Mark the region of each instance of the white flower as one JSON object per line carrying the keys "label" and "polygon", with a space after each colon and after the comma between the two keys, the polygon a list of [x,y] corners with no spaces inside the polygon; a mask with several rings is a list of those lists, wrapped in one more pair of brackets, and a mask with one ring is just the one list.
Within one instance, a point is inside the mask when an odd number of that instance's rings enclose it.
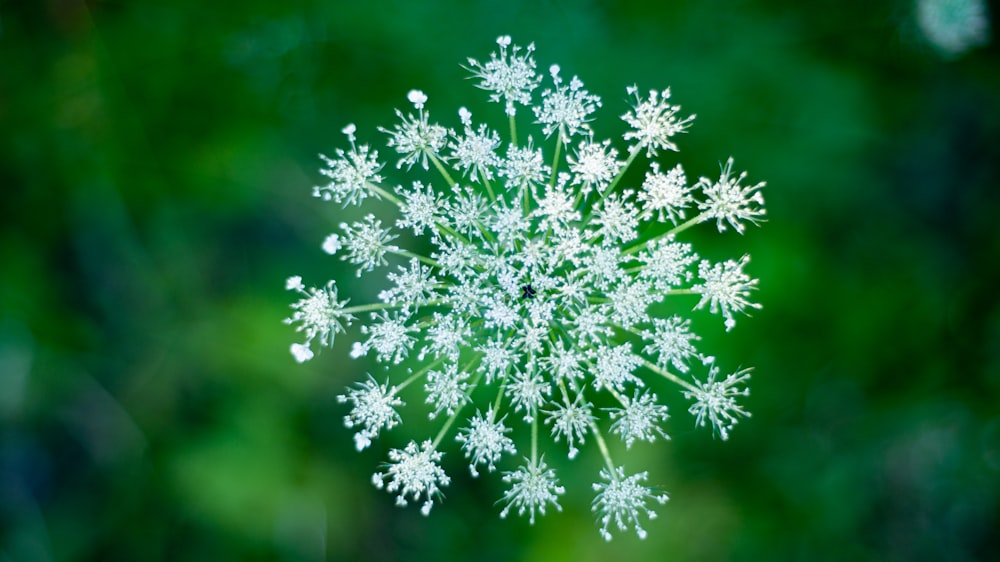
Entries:
{"label": "white flower", "polygon": [[299,363],[312,359],[312,354],[308,349],[313,340],[318,339],[321,346],[332,346],[336,334],[344,332],[345,325],[349,325],[356,318],[344,309],[348,300],[339,301],[337,297],[337,286],[331,281],[323,288],[305,288],[300,277],[296,276],[287,279],[286,288],[300,293],[304,298],[291,305],[294,314],[283,321],[287,324],[296,326],[296,332],[305,332],[305,343],[291,348],[291,352]]}
{"label": "white flower", "polygon": [[554,441],[558,442],[564,436],[569,449],[568,456],[571,460],[577,456],[579,450],[575,443],[583,444],[593,422],[595,418],[591,413],[591,409],[589,403],[583,399],[583,393],[577,395],[577,399],[571,403],[564,398],[563,402],[557,403],[555,409],[546,412],[547,418],[545,423],[553,426],[551,431]]}
{"label": "white flower", "polygon": [[542,92],[542,105],[533,107],[538,123],[543,124],[543,131],[546,137],[555,132],[559,132],[563,142],[568,142],[571,136],[582,133],[591,133],[588,117],[601,106],[600,97],[586,92],[578,77],[574,76],[568,85],[564,84],[559,74],[561,68],[557,65],[551,65],[550,72],[555,88]]}
{"label": "white flower", "polygon": [[297,343],[293,343],[290,347],[291,354],[293,355],[297,362],[302,363],[311,360],[314,356],[314,355],[310,348],[306,345]]}
{"label": "white flower", "polygon": [[620,392],[624,390],[626,383],[630,383],[639,386],[643,385],[643,381],[634,375],[634,371],[641,363],[639,359],[631,353],[631,343],[627,343],[617,346],[598,346],[592,354],[596,358],[593,371],[594,380],[593,384],[596,390],[607,388]]}
{"label": "white flower", "polygon": [[509,144],[505,158],[499,162],[497,176],[507,178],[507,187],[511,190],[516,190],[520,198],[524,189],[539,185],[545,181],[550,169],[544,162],[542,151],[533,147],[532,139],[529,135],[528,142],[522,146]]}
{"label": "white flower", "polygon": [[631,190],[626,190],[622,194],[614,193],[605,198],[594,213],[593,224],[598,226],[597,234],[601,239],[601,243],[605,245],[614,245],[629,242],[635,239],[637,235],[636,230],[639,224],[637,211],[633,202],[629,200],[632,194]]}
{"label": "white flower", "polygon": [[374,215],[370,214],[365,217],[363,222],[356,222],[350,226],[341,222],[340,227],[344,232],[344,246],[347,251],[347,255],[341,258],[359,266],[356,273],[359,278],[364,271],[371,271],[376,267],[384,265],[388,263],[385,257],[386,253],[398,251],[398,247],[389,243],[397,237],[390,230],[381,228],[381,221],[375,219]]}
{"label": "white flower", "polygon": [[663,504],[669,499],[666,493],[658,493],[642,484],[648,479],[648,472],[642,472],[626,477],[622,466],[617,466],[612,473],[602,468],[600,475],[605,482],[593,484],[594,490],[598,492],[593,502],[592,510],[598,514],[602,525],[601,534],[608,542],[613,538],[608,529],[613,521],[618,530],[623,531],[634,528],[640,539],[645,539],[648,533],[640,526],[639,517],[644,514],[650,519],[656,518],[657,514],[646,506],[650,500]]}
{"label": "white flower", "polygon": [[346,205],[358,205],[370,196],[380,197],[378,191],[372,188],[383,180],[379,172],[383,166],[378,160],[378,151],[372,151],[368,145],[354,145],[353,128],[349,135],[351,151],[346,152],[337,148],[335,160],[320,154],[320,158],[327,164],[327,168],[322,168],[319,172],[331,179],[327,185],[314,187],[313,195],[327,201],[332,201]]}
{"label": "white flower", "polygon": [[473,417],[469,419],[469,426],[459,431],[456,440],[460,442],[467,458],[471,460],[469,467],[471,475],[476,478],[480,475],[475,466],[485,464],[490,472],[495,471],[495,464],[500,458],[503,453],[515,454],[516,450],[513,440],[505,435],[512,430],[504,424],[504,416],[496,420],[496,414],[491,405],[485,417],[479,412]]}
{"label": "white flower", "polygon": [[749,380],[751,368],[743,369],[730,374],[722,381],[715,381],[720,368],[713,365],[710,369],[706,382],[696,381],[696,390],[684,392],[685,398],[696,400],[688,410],[691,414],[696,416],[696,425],[704,427],[707,420],[723,440],[727,440],[730,432],[740,418],[751,416],[736,401],[736,397],[744,397],[749,395],[749,388],[736,388],[740,384],[744,384]]}
{"label": "white flower", "polygon": [[452,415],[470,399],[466,391],[469,386],[467,380],[470,374],[459,371],[456,364],[448,364],[443,371],[433,370],[428,373],[425,389],[427,393],[426,403],[434,405],[434,410],[428,415],[432,419],[442,412]]}
{"label": "white flower", "polygon": [[701,339],[698,335],[690,331],[691,320],[675,315],[668,319],[657,318],[653,319],[654,330],[644,330],[641,335],[645,339],[652,342],[643,349],[646,353],[657,356],[657,364],[660,368],[665,369],[670,366],[683,374],[689,370],[687,363],[688,358],[698,355],[693,342]]}
{"label": "white flower", "polygon": [[551,386],[537,371],[526,372],[518,371],[513,375],[508,383],[506,394],[509,396],[515,412],[525,411],[524,418],[526,422],[531,423],[534,419],[537,411],[546,401],[546,397],[551,395]]}
{"label": "white flower", "polygon": [[646,177],[638,194],[638,200],[643,203],[643,214],[647,217],[655,215],[659,221],[669,220],[676,225],[678,219],[682,219],[686,217],[685,211],[694,201],[691,194],[692,188],[687,186],[687,181],[682,166],[679,164],[665,173],[660,172],[659,162],[651,162],[651,171],[646,173]]}
{"label": "white flower", "polygon": [[558,496],[565,493],[565,488],[559,485],[556,476],[555,471],[547,466],[542,458],[535,461],[526,459],[526,464],[519,467],[516,471],[505,473],[503,480],[512,486],[504,494],[503,501],[507,504],[501,512],[500,517],[505,519],[512,508],[517,509],[518,516],[523,516],[525,512],[529,512],[529,523],[534,524],[536,511],[544,516],[547,504],[553,504],[558,511],[563,510],[558,502]]}
{"label": "white flower", "polygon": [[699,258],[692,250],[692,245],[661,238],[647,245],[644,252],[639,255],[639,259],[647,265],[640,271],[640,276],[653,284],[654,288],[659,291],[665,291],[688,282],[694,277],[689,267]]}
{"label": "white flower", "polygon": [[334,255],[342,248],[342,246],[339,235],[334,233],[326,237],[322,245],[322,248],[327,254]]}
{"label": "white flower", "polygon": [[286,279],[286,290],[292,290],[301,291],[305,289],[304,285],[303,285],[301,276],[292,276]]}
{"label": "white flower", "polygon": [[730,260],[720,263],[712,264],[704,259],[699,265],[698,272],[703,282],[691,289],[703,296],[695,308],[700,309],[708,304],[711,313],[715,314],[721,312],[724,318],[727,331],[731,330],[736,324],[733,312],[743,312],[747,308],[760,309],[761,305],[747,300],[751,290],[756,288],[757,280],[751,278],[742,271],[750,259],[748,255],[744,255],[739,262]]}
{"label": "white flower", "polygon": [[491,53],[490,60],[484,63],[480,63],[472,58],[467,59],[469,69],[475,77],[480,79],[479,87],[490,92],[490,100],[494,102],[504,102],[506,114],[513,117],[516,113],[516,104],[531,105],[531,93],[541,82],[535,70],[536,64],[532,56],[535,48],[533,43],[522,51],[521,47],[515,45],[508,50],[511,44],[511,37],[502,36],[496,41],[500,48],[499,53]]}
{"label": "white flower", "polygon": [[729,158],[723,168],[719,180],[714,182],[704,177],[700,178],[698,184],[702,189],[707,200],[698,203],[699,209],[705,211],[703,220],[716,219],[719,232],[726,231],[725,221],[739,233],[744,234],[745,227],[742,221],[747,221],[757,225],[765,213],[763,195],[759,190],[766,185],[764,181],[751,186],[741,186],[740,184],[747,175],[745,171],[735,178],[731,178],[733,159]]}
{"label": "white flower", "polygon": [[465,119],[471,119],[471,114],[463,108],[465,112],[461,114],[465,127],[462,135],[452,134],[455,140],[451,145],[451,157],[462,171],[464,176],[470,173],[472,182],[491,181],[494,177],[494,171],[501,160],[496,153],[501,144],[499,134],[494,130],[490,130],[485,124],[481,124],[476,130],[472,128],[471,121],[465,123]]}
{"label": "white flower", "polygon": [[684,132],[694,119],[694,115],[684,118],[678,118],[677,113],[681,108],[677,105],[673,105],[668,102],[671,95],[669,88],[661,91],[650,90],[646,99],[640,98],[637,86],[632,86],[627,89],[628,94],[634,96],[635,100],[633,110],[623,115],[622,119],[633,128],[624,135],[625,141],[636,140],[638,147],[645,148],[649,156],[656,156],[661,148],[677,152],[678,148],[671,138],[678,133]]}
{"label": "white flower", "polygon": [[380,292],[378,296],[379,300],[385,303],[400,306],[408,310],[411,306],[415,309],[433,299],[436,294],[435,289],[438,280],[433,276],[431,268],[423,264],[416,258],[411,258],[408,267],[398,266],[398,273],[394,272],[388,273],[387,280],[396,286]]}
{"label": "white flower", "polygon": [[669,438],[659,425],[669,418],[667,406],[658,404],[656,394],[635,390],[631,399],[626,396],[622,396],[622,408],[610,408],[610,416],[613,421],[612,429],[626,444],[626,448],[630,448],[635,440],[655,441],[657,435],[669,440]]}
{"label": "white flower", "polygon": [[407,318],[405,314],[390,315],[389,313],[382,312],[375,316],[375,322],[361,327],[362,333],[367,334],[368,338],[364,345],[368,349],[374,349],[377,354],[377,359],[381,362],[387,361],[396,364],[400,363],[412,347],[415,339],[411,334],[412,328],[406,325]]}
{"label": "white flower", "polygon": [[356,384],[354,388],[349,388],[346,393],[338,396],[338,401],[342,403],[350,402],[352,406],[351,412],[344,418],[345,426],[349,428],[361,427],[354,437],[356,448],[360,451],[370,446],[372,439],[377,438],[381,430],[390,430],[401,422],[401,417],[394,408],[404,405],[403,401],[396,395],[397,387],[390,389],[387,384],[380,385],[369,375],[368,380]]}
{"label": "white flower", "polygon": [[573,175],[572,185],[581,185],[581,194],[586,195],[592,190],[602,192],[607,188],[625,164],[617,159],[618,151],[610,146],[610,140],[605,140],[604,142],[582,141],[577,148],[575,157],[567,157],[569,168]]}
{"label": "white flower", "polygon": [[[594,504],[607,538],[612,525],[645,534],[638,521],[649,501],[667,499],[645,487],[646,472],[626,477],[604,439],[614,433],[628,449],[637,441],[666,440],[667,407],[658,401],[671,387],[694,402],[689,411],[700,425],[711,423],[724,438],[743,411],[734,398],[744,395],[742,370],[719,383],[713,370],[705,383],[683,378],[694,359],[713,365],[713,357],[702,352],[690,315],[720,314],[730,330],[737,314],[761,307],[749,299],[758,282],[743,271],[750,258],[713,263],[699,257],[686,230],[743,230],[764,220],[762,185],[741,186],[746,174],[733,174],[730,159],[715,182],[704,178],[689,186],[681,164],[654,161],[660,150],[677,151],[676,136],[693,122],[670,103],[668,88],[641,96],[631,87],[632,107],[623,117],[629,128],[618,140],[596,138],[591,124],[602,104],[575,75],[567,82],[557,64],[548,68],[552,84],[533,100],[540,79],[535,71],[534,47],[519,48],[505,35],[487,62],[469,59],[468,68],[492,101],[501,103],[509,128],[496,129],[478,122],[464,106],[448,128],[431,120],[428,96],[418,89],[406,94],[410,106],[385,132],[384,147],[399,154],[394,179],[384,178],[376,150],[357,143],[357,126],[343,128],[350,147],[323,161],[330,184],[316,189],[317,196],[347,205],[377,202],[370,211],[346,213],[337,233],[327,236],[322,249],[352,265],[365,294],[378,296],[349,308],[332,281],[322,288],[307,288],[297,275],[286,280],[286,288],[302,295],[288,320],[304,337],[290,348],[297,362],[313,359],[313,342],[327,346],[355,320],[362,323],[349,346],[349,356],[379,364],[387,379],[380,384],[371,379],[347,389],[338,399],[352,405],[344,423],[354,429],[355,448],[363,449],[402,421],[398,411],[404,400],[426,405],[435,438],[390,451],[388,465],[373,481],[398,496],[398,504],[419,499],[426,513],[449,480],[441,468],[438,446],[455,436],[475,477],[481,469],[501,471],[507,484],[501,517],[513,511],[533,519],[555,505],[565,491],[544,461],[544,448],[558,442],[571,459],[595,442],[606,469]],[[509,473],[516,461],[505,457],[521,450],[525,464]],[[518,107],[530,107],[532,115],[518,123]]]}
{"label": "white flower", "polygon": [[427,440],[423,442],[419,449],[415,441],[411,441],[404,449],[392,449],[389,453],[389,462],[385,473],[377,472],[372,475],[372,482],[379,489],[385,488],[389,493],[397,494],[397,506],[408,506],[408,500],[419,501],[423,498],[424,502],[421,507],[421,513],[426,516],[433,506],[433,499],[441,495],[440,488],[450,485],[450,479],[439,465],[443,454],[435,449],[431,441]]}
{"label": "white flower", "polygon": [[437,157],[446,144],[448,132],[446,128],[440,125],[429,122],[429,115],[423,108],[427,98],[421,91],[411,91],[407,98],[418,111],[417,116],[396,111],[396,115],[401,121],[390,130],[381,128],[379,130],[390,135],[387,145],[403,156],[397,163],[397,168],[402,168],[405,164],[408,170],[415,163],[419,162],[425,170],[429,168],[428,159]]}

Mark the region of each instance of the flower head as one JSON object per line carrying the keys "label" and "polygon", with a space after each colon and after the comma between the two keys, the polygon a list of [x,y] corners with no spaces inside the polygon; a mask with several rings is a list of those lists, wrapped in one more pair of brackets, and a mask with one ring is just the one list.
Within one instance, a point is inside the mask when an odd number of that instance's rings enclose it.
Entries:
{"label": "flower head", "polygon": [[390,493],[397,494],[397,505],[406,506],[409,501],[422,501],[421,514],[428,515],[433,505],[434,498],[441,495],[440,488],[450,485],[450,480],[439,464],[443,454],[435,449],[429,440],[418,447],[415,441],[411,441],[404,449],[392,449],[389,453],[389,461],[385,472],[377,472],[372,475],[372,482],[378,488],[384,488]]}
{"label": "flower head", "polygon": [[531,92],[541,83],[536,71],[536,65],[533,55],[535,48],[533,43],[524,49],[515,45],[511,47],[511,36],[502,36],[497,39],[500,53],[491,53],[490,60],[482,64],[472,58],[468,59],[469,68],[475,77],[480,79],[479,87],[490,92],[490,100],[494,102],[504,102],[506,114],[513,117],[516,113],[516,104],[531,105]]}
{"label": "flower head", "polygon": [[648,472],[642,472],[626,477],[622,466],[618,466],[612,471],[602,469],[600,475],[604,482],[594,484],[593,489],[598,492],[591,509],[598,514],[602,525],[601,534],[608,542],[613,538],[608,528],[613,521],[618,530],[624,531],[632,527],[640,538],[645,538],[647,533],[640,525],[639,516],[644,515],[650,519],[655,519],[658,515],[646,505],[651,500],[663,505],[669,499],[666,493],[658,493],[642,484],[648,479]]}
{"label": "flower head", "polygon": [[727,440],[730,432],[740,418],[751,416],[736,401],[736,397],[744,397],[749,395],[749,387],[738,388],[737,385],[745,384],[749,380],[751,369],[743,369],[730,374],[720,381],[715,380],[720,370],[717,366],[712,366],[705,382],[695,381],[696,389],[684,392],[685,398],[695,401],[689,409],[690,413],[696,416],[696,424],[703,427],[710,421],[714,431],[718,433],[723,440]]}
{"label": "flower head", "polygon": [[526,463],[513,472],[506,473],[503,477],[503,481],[510,484],[510,488],[504,493],[503,501],[507,504],[501,512],[500,517],[505,518],[512,508],[516,509],[519,515],[523,516],[525,512],[529,513],[530,524],[534,524],[536,512],[544,516],[547,504],[552,504],[558,511],[562,509],[557,500],[559,496],[565,493],[565,488],[559,485],[554,471],[546,465],[543,459],[532,461],[526,459]]}
{"label": "flower head", "polygon": [[[372,378],[348,388],[338,399],[351,407],[344,419],[359,450],[403,421],[397,410],[405,400],[439,426],[435,438],[390,451],[388,465],[372,481],[398,496],[397,504],[419,501],[425,514],[450,480],[441,465],[441,445],[454,437],[472,475],[499,470],[507,486],[500,515],[543,515],[567,491],[545,459],[544,446],[554,443],[575,463],[581,449],[596,442],[607,469],[601,471],[593,506],[607,538],[612,527],[645,533],[638,520],[655,515],[646,505],[667,498],[645,486],[646,471],[628,477],[612,457],[604,436],[615,435],[629,449],[667,438],[668,410],[659,399],[672,387],[694,402],[689,411],[699,425],[710,425],[725,438],[744,410],[734,400],[745,393],[743,370],[719,382],[713,356],[704,353],[690,318],[675,311],[720,315],[730,330],[737,315],[761,307],[750,299],[757,283],[745,270],[750,258],[713,263],[700,258],[685,231],[713,221],[718,231],[760,224],[764,213],[761,183],[744,187],[745,173],[735,173],[730,158],[717,181],[702,179],[690,186],[680,164],[658,160],[660,152],[677,150],[676,139],[691,123],[670,100],[670,89],[652,90],[645,97],[630,87],[634,102],[623,118],[630,128],[617,140],[595,138],[591,125],[603,103],[576,75],[567,81],[557,65],[549,67],[550,85],[536,98],[531,97],[539,85],[533,45],[521,49],[506,35],[486,62],[469,59],[468,68],[492,101],[501,103],[511,131],[506,136],[462,107],[448,127],[431,119],[430,100],[418,89],[406,95],[411,110],[396,112],[396,123],[383,129],[386,148],[397,153],[400,179],[386,180],[377,151],[357,143],[355,125],[343,129],[351,148],[323,161],[330,184],[316,190],[323,199],[354,206],[378,198],[380,215],[357,213],[322,243],[325,253],[344,262],[378,294],[376,301],[348,307],[333,281],[320,288],[307,288],[299,276],[287,279],[286,288],[302,295],[287,322],[305,335],[290,348],[297,361],[311,360],[314,346],[327,346],[355,320],[361,324],[348,354],[376,363],[385,371],[385,383]],[[528,134],[517,140],[517,110],[529,106],[534,118]],[[697,380],[700,365],[712,368],[705,383]],[[515,452],[525,460],[517,467]]]}

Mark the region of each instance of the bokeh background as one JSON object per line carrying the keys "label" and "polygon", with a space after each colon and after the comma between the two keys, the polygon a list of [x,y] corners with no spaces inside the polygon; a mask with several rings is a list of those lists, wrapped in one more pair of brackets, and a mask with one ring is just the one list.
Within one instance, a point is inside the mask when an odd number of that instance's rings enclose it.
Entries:
{"label": "bokeh background", "polygon": [[[911,2],[901,0],[684,2],[525,0],[427,1],[399,0],[270,2],[3,0],[0,7],[0,561],[77,560],[984,560],[996,557],[1000,519],[1000,64],[995,43],[963,53],[943,53],[925,40]],[[564,510],[529,526],[523,518],[498,519],[499,479],[470,480],[454,449],[444,459],[455,480],[429,518],[399,507],[368,481],[386,445],[356,454],[335,396],[371,366],[346,360],[346,340],[305,366],[293,363],[284,278],[299,273],[312,283],[353,277],[318,248],[341,212],[310,197],[319,182],[317,153],[343,146],[342,125],[356,123],[363,139],[374,140],[412,87],[429,93],[431,110],[447,122],[461,104],[481,116],[497,114],[460,68],[466,57],[486,58],[501,33],[537,45],[540,69],[556,62],[605,99],[594,126],[601,137],[620,133],[626,85],[673,88],[675,100],[699,117],[681,143],[680,159],[692,175],[712,175],[730,154],[753,181],[767,180],[768,223],[718,241],[718,250],[735,258],[749,250],[763,308],[726,337],[706,336],[725,365],[755,365],[749,418],[724,443],[695,428],[682,400],[672,402],[671,442],[632,448],[672,498],[641,542],[629,533],[604,544],[589,509],[589,484],[598,466],[584,458],[565,471]]]}

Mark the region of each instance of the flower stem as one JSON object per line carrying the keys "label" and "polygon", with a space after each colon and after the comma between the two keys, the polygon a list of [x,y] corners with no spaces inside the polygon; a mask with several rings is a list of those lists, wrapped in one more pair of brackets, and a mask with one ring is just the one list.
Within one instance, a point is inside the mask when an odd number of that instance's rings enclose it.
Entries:
{"label": "flower stem", "polygon": [[381,187],[371,182],[367,182],[367,187],[372,191],[396,205],[400,207],[402,206],[402,201],[397,197],[391,193],[387,191]]}
{"label": "flower stem", "polygon": [[435,368],[444,362],[445,358],[442,358],[430,363],[410,376],[399,385],[395,387],[394,392],[397,393],[404,389],[407,386],[424,375],[432,369]]}
{"label": "flower stem", "polygon": [[604,191],[604,193],[608,193],[612,191],[623,177],[641,150],[640,146],[636,145],[631,148],[629,152],[629,156],[620,171],[615,177]]}
{"label": "flower stem", "polygon": [[701,213],[696,216],[659,235],[625,249],[622,252],[623,255],[631,255],[650,245],[659,239],[672,237],[679,233],[704,220],[705,213]]}
{"label": "flower stem", "polygon": [[607,445],[595,422],[591,421],[590,424],[591,429],[603,458],[608,468],[610,474],[615,475],[615,467],[610,455]]}
{"label": "flower stem", "polygon": [[405,257],[414,258],[432,267],[439,269],[441,268],[440,263],[431,258],[408,251],[409,250],[395,249],[388,252]]}
{"label": "flower stem", "polygon": [[696,387],[690,383],[663,369],[644,358],[641,358],[645,367],[657,374],[681,386],[690,391],[694,392],[698,391]]}
{"label": "flower stem", "polygon": [[557,177],[557,172],[560,159],[563,142],[561,126],[560,130],[557,134],[557,140],[551,167],[552,168],[552,172],[549,184],[551,187],[555,185]]}
{"label": "flower stem", "polygon": [[436,168],[441,174],[444,178],[449,188],[453,187],[456,184],[446,169],[436,155],[430,153],[430,158],[432,162]]}

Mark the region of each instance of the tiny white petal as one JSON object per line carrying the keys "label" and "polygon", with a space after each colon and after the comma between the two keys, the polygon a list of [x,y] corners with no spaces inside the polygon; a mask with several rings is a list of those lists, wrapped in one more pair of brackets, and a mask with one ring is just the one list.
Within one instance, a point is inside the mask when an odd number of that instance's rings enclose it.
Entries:
{"label": "tiny white petal", "polygon": [[303,363],[313,358],[314,354],[308,346],[297,343],[293,343],[290,348],[290,350],[295,359],[299,363]]}

